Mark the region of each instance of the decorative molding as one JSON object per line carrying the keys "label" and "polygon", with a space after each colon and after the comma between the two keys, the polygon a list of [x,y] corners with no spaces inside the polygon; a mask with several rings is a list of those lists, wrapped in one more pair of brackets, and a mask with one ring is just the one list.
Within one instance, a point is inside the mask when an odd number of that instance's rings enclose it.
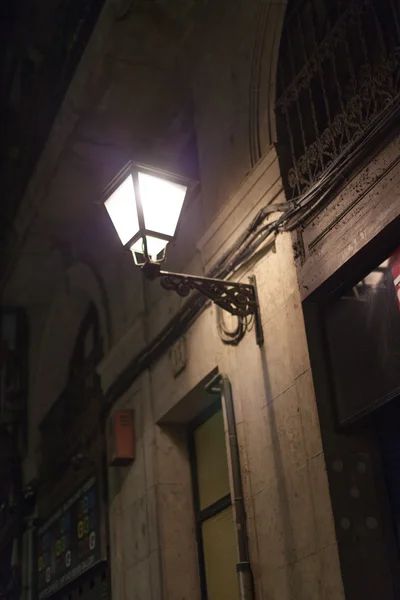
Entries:
{"label": "decorative molding", "polygon": [[259,5],[252,60],[249,95],[249,138],[251,163],[253,167],[259,160],[261,156],[260,127],[259,122],[260,87],[262,59],[264,51],[265,39],[270,5],[262,0]]}
{"label": "decorative molding", "polygon": [[188,360],[187,349],[187,345],[185,336],[182,336],[172,347],[169,353],[170,362],[173,375],[175,378],[179,376],[186,367]]}
{"label": "decorative molding", "polygon": [[389,144],[375,157],[371,161],[366,168],[359,172],[338,195],[335,199],[320,212],[305,228],[302,236],[306,252],[306,260],[314,254],[319,252],[321,246],[333,230],[345,226],[352,217],[352,213],[376,189],[380,182],[389,178],[400,162],[400,137],[398,137]]}
{"label": "decorative molding", "polygon": [[302,233],[305,251],[305,259],[303,264],[299,266],[299,280],[302,299],[306,298],[315,291],[388,226],[400,217],[400,199],[399,195],[400,175],[400,136],[398,136],[374,157],[365,169],[359,172],[332,202],[328,205],[307,225]]}
{"label": "decorative molding", "polygon": [[276,87],[275,83],[280,41],[284,15],[286,10],[287,0],[260,0],[256,18],[256,24],[252,57],[249,91],[249,144],[251,164],[253,168],[259,161],[268,147],[276,141],[275,126],[275,99]]}

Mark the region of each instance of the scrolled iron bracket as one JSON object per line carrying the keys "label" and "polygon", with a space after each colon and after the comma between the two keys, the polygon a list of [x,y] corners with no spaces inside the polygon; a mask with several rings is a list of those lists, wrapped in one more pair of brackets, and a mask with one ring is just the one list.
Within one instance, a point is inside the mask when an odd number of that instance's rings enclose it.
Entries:
{"label": "scrolled iron bracket", "polygon": [[241,317],[254,316],[257,344],[261,346],[264,340],[259,307],[257,290],[255,276],[250,277],[250,283],[246,283],[227,281],[219,279],[162,271],[158,265],[149,263],[142,268],[146,276],[150,279],[160,278],[161,286],[167,290],[172,290],[182,297],[188,296],[191,291],[197,291],[211,300],[220,307],[235,316]]}

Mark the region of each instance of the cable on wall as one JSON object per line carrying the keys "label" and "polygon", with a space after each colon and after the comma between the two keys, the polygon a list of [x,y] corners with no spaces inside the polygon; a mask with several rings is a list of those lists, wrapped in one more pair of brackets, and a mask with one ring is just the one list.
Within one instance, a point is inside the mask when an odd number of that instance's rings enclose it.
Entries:
{"label": "cable on wall", "polygon": [[[266,241],[280,232],[293,230],[302,225],[307,218],[328,199],[337,188],[346,181],[345,173],[349,173],[370,149],[371,142],[379,135],[386,134],[389,124],[397,121],[393,118],[400,114],[400,105],[391,103],[387,108],[365,133],[362,138],[355,139],[352,147],[336,159],[325,172],[321,179],[302,195],[287,203],[287,210],[268,224],[264,221],[270,216],[272,210],[282,210],[282,205],[269,205],[261,209],[238,240],[221,258],[206,276],[227,279],[234,271],[248,262]],[[120,396],[130,387],[135,379],[161,357],[187,330],[203,311],[210,301],[199,294],[193,294],[160,332],[131,362],[109,388],[105,397],[104,416],[106,416]],[[242,329],[238,328],[236,336],[242,333]],[[225,331],[223,335],[229,338]]]}
{"label": "cable on wall", "polygon": [[249,321],[247,317],[240,317],[242,316],[233,317],[237,322],[236,327],[233,329],[228,328],[225,321],[224,316],[224,311],[220,307],[216,306],[216,312],[217,328],[218,334],[221,340],[225,345],[229,345],[234,346],[238,345],[245,335],[248,330],[249,326]]}

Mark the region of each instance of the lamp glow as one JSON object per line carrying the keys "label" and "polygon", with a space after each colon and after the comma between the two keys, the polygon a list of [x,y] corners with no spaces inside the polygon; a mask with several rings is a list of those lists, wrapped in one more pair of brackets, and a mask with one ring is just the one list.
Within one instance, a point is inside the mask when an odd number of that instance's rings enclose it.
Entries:
{"label": "lamp glow", "polygon": [[143,208],[144,220],[146,229],[166,235],[170,236],[174,236],[185,197],[187,189],[187,187],[173,182],[164,180],[159,178],[139,171],[138,176],[140,195]]}
{"label": "lamp glow", "polygon": [[116,178],[109,184],[104,192],[104,204],[123,245],[132,252],[135,263],[142,268],[142,272],[150,279],[160,278],[162,287],[167,290],[174,290],[182,297],[186,297],[192,290],[196,290],[213,301],[223,309],[236,316],[243,317],[254,315],[257,344],[262,346],[263,338],[261,319],[258,303],[255,277],[251,278],[251,283],[234,282],[225,280],[174,273],[161,270],[161,264],[165,258],[168,243],[174,240],[182,210],[189,186],[193,186],[193,182],[178,176],[130,162]]}
{"label": "lamp glow", "polygon": [[121,241],[124,245],[132,239],[139,230],[139,225],[133,180],[130,174],[111,195],[105,202],[105,206],[117,232]]}
{"label": "lamp glow", "polygon": [[136,264],[142,266],[148,263],[160,263],[164,260],[167,244],[175,238],[178,223],[188,188],[188,181],[173,175],[131,163],[122,172],[108,187],[106,193],[105,206],[122,243],[131,250]]}

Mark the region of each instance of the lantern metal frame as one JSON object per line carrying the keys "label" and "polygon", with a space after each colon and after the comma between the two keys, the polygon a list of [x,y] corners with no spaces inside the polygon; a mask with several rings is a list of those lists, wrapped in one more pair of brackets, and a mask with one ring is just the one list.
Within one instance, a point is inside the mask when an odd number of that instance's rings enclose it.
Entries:
{"label": "lantern metal frame", "polygon": [[[166,251],[168,244],[176,239],[180,225],[181,215],[188,196],[196,185],[193,181],[169,172],[130,161],[107,186],[103,193],[104,203],[130,175],[132,176],[138,217],[139,231],[123,245],[129,249],[142,237],[144,243],[143,261],[139,263],[134,255],[135,262],[142,270],[148,280],[159,279],[163,289],[172,290],[182,297],[188,296],[193,289],[208,298],[224,310],[239,318],[253,317],[257,344],[261,346],[264,340],[255,275],[248,278],[250,283],[235,282],[227,280],[176,273],[161,270],[161,266],[166,257]],[[146,229],[138,177],[138,171],[175,183],[186,186],[187,190],[175,231],[173,236]],[[152,259],[148,252],[146,236],[157,238],[168,242],[157,260]]]}
{"label": "lantern metal frame", "polygon": [[139,171],[143,173],[174,183],[187,187],[187,189],[181,212],[186,202],[187,197],[197,184],[194,181],[161,169],[155,168],[134,161],[130,161],[126,165],[107,186],[104,190],[103,194],[104,202],[109,198],[130,175],[132,178],[136,204],[139,228],[138,232],[125,243],[123,247],[130,248],[140,239],[143,238],[143,253],[135,252],[134,254],[143,254],[143,262],[137,262],[135,256],[135,261],[138,266],[142,266],[150,262],[158,264],[162,264],[165,260],[166,246],[160,254],[160,258],[155,261],[150,258],[147,246],[147,236],[162,240],[168,243],[176,239],[179,228],[180,218],[175,229],[174,235],[167,235],[146,228],[138,175]]}

